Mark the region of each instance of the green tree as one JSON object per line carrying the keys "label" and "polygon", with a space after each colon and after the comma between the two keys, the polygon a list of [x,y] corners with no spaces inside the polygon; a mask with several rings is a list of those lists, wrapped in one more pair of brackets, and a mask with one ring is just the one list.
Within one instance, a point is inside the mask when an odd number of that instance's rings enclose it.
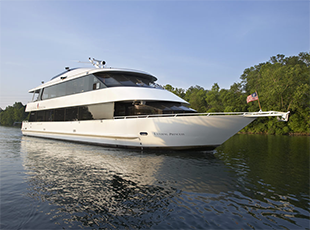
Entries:
{"label": "green tree", "polygon": [[181,88],[175,88],[173,87],[169,84],[168,84],[164,86],[164,90],[165,89],[171,92],[184,99],[185,95],[185,90]]}
{"label": "green tree", "polygon": [[223,88],[220,92],[220,98],[222,102],[224,108],[224,112],[242,112],[247,111],[246,96],[242,89],[242,84],[240,83],[234,83],[230,88],[229,90],[224,90]]}
{"label": "green tree", "polygon": [[6,126],[11,126],[15,123],[13,122],[21,122],[27,118],[28,114],[28,113],[25,112],[25,106],[20,102],[16,102],[13,106],[9,106],[4,110],[0,113],[0,124]]}
{"label": "green tree", "polygon": [[224,109],[220,96],[220,88],[218,84],[216,82],[212,87],[210,91],[207,92],[206,97],[206,101],[208,105],[207,107],[207,111],[210,112],[222,112]]}
{"label": "green tree", "polygon": [[286,57],[282,53],[271,57],[269,61],[246,68],[240,78],[242,82],[231,85],[230,89],[220,89],[219,85],[215,83],[210,90],[206,90],[202,87],[196,85],[195,87],[191,86],[186,92],[182,89],[174,88],[170,85],[166,85],[165,88],[186,100],[190,103],[192,108],[196,109],[199,112],[218,112],[222,111],[229,112],[254,112],[259,111],[259,106],[257,101],[246,104],[246,97],[251,94],[257,91],[262,108],[265,111],[271,110],[284,111],[290,111],[290,117],[288,122],[279,122],[273,117],[259,118],[246,127],[243,131],[255,133],[282,134],[287,134],[291,132],[298,133],[310,133],[310,53],[302,52],[295,56]]}
{"label": "green tree", "polygon": [[258,81],[259,81],[260,76],[259,72],[261,68],[265,63],[260,63],[260,64],[253,66],[255,67],[246,68],[240,78],[241,79],[242,89],[246,94],[250,94],[258,90],[259,86],[260,86]]}
{"label": "green tree", "polygon": [[290,110],[292,105],[297,102],[294,97],[297,89],[300,89],[300,86],[306,84],[309,80],[309,76],[306,70],[308,68],[305,66],[301,66],[300,64],[292,65],[282,65],[279,63],[272,64],[267,62],[262,68],[260,72],[261,76],[259,80],[260,86],[260,92],[261,102],[265,107],[267,111],[271,109],[275,110],[286,111]]}
{"label": "green tree", "polygon": [[[305,132],[309,133],[310,120],[309,113],[309,86],[310,78],[309,74],[310,54],[301,52],[298,56],[286,57],[282,54],[271,57],[269,61],[250,68],[246,69],[241,77],[243,87],[244,91],[248,94],[258,91],[259,97],[263,110],[268,110],[291,111],[291,115],[288,123],[279,123],[273,118],[259,119],[263,122],[267,122],[268,125],[262,125],[257,122],[252,123],[248,128],[255,132],[265,132],[271,134],[285,134],[291,132]],[[248,104],[248,111],[257,111],[258,107],[258,104],[253,102]]]}
{"label": "green tree", "polygon": [[194,88],[193,86],[188,89],[185,94],[184,99],[190,103],[191,107],[192,108],[196,110],[197,112],[202,113],[206,112],[207,104],[205,98],[206,100],[206,92],[207,92],[204,88],[197,85]]}

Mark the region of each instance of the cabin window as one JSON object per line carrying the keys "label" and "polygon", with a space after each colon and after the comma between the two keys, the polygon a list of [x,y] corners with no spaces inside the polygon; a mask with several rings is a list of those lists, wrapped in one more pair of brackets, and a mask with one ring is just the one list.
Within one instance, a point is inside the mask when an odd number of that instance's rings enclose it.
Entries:
{"label": "cabin window", "polygon": [[45,121],[45,111],[38,111],[36,115],[36,121]]}
{"label": "cabin window", "polygon": [[35,91],[32,101],[40,100],[44,100],[69,95],[100,89],[108,87],[126,86],[147,87],[158,88],[162,88],[153,82],[151,76],[140,74],[127,73],[119,72],[113,73],[115,72],[104,73],[100,72],[98,73],[92,74],[71,80],[67,81]]}
{"label": "cabin window", "polygon": [[100,87],[100,83],[98,82],[96,83],[94,83],[93,86],[93,90],[99,89]]}
{"label": "cabin window", "polygon": [[125,73],[105,73],[99,72],[101,73],[95,73],[94,75],[102,82],[108,87],[127,86],[146,87],[153,87],[156,85],[151,81],[151,77],[146,76],[137,74]]}
{"label": "cabin window", "polygon": [[46,110],[45,113],[45,120],[48,121],[53,121],[54,119],[55,114],[55,110]]}
{"label": "cabin window", "polygon": [[80,108],[79,106],[78,120],[92,120],[94,119],[92,114],[89,110],[89,107],[87,106],[81,106]]}
{"label": "cabin window", "polygon": [[127,76],[122,74],[121,74],[114,76],[115,80],[115,81],[119,82],[119,84],[126,86],[135,86],[135,83],[134,76],[130,77],[128,74]]}
{"label": "cabin window", "polygon": [[56,109],[55,112],[55,117],[54,121],[64,121],[65,113],[65,109],[63,108],[59,109]]}
{"label": "cabin window", "polygon": [[66,83],[62,83],[54,86],[52,86],[52,90],[54,91],[55,97],[58,97],[66,95]]}
{"label": "cabin window", "polygon": [[36,121],[36,112],[32,112],[30,113],[29,122]]}
{"label": "cabin window", "polygon": [[69,82],[65,82],[65,87],[66,85],[65,90],[65,95],[68,95],[75,94],[77,90],[77,82],[75,81],[67,81]]}
{"label": "cabin window", "polygon": [[105,74],[103,77],[99,76],[98,77],[105,85],[109,87],[116,86],[121,86],[121,83],[116,80],[111,76],[109,75],[111,74]]}
{"label": "cabin window", "polygon": [[[44,100],[63,96],[75,94],[90,91],[95,89],[99,89],[107,87],[102,83],[102,82],[93,75],[88,75],[83,77],[64,82],[59,84],[44,88],[43,91],[41,99]],[[39,90],[38,93],[39,95]]]}
{"label": "cabin window", "polygon": [[141,115],[164,114],[193,113],[196,113],[196,111],[180,103],[174,102],[147,101],[146,101],[136,101],[132,102],[125,102],[107,103],[92,105],[75,107],[71,107],[38,111],[32,111],[30,114],[29,122],[44,121],[66,121],[89,120],[94,120],[109,119],[119,116],[134,116]]}
{"label": "cabin window", "polygon": [[172,102],[145,102],[137,101],[133,103],[123,103],[121,102],[115,103],[115,116],[124,116],[141,115],[162,114],[167,114],[188,113],[196,113],[196,111],[181,104],[182,103]]}
{"label": "cabin window", "polygon": [[32,99],[32,101],[36,101],[40,100],[40,96],[42,91],[42,89],[40,89],[35,91],[34,91]]}
{"label": "cabin window", "polygon": [[115,116],[125,116],[129,114],[128,109],[128,107],[131,105],[128,103],[115,103]]}
{"label": "cabin window", "polygon": [[42,100],[43,100],[55,97],[56,96],[55,92],[55,88],[57,87],[53,86],[52,87],[48,87],[43,89]]}
{"label": "cabin window", "polygon": [[65,117],[65,121],[74,121],[78,120],[78,107],[73,107],[71,108],[66,108]]}
{"label": "cabin window", "polygon": [[114,103],[105,103],[103,104],[99,104],[86,106],[72,107],[63,108],[37,111],[31,111],[29,121],[33,122],[40,121],[69,121],[88,120],[92,120],[97,119],[95,120],[111,118],[113,117],[114,107]]}

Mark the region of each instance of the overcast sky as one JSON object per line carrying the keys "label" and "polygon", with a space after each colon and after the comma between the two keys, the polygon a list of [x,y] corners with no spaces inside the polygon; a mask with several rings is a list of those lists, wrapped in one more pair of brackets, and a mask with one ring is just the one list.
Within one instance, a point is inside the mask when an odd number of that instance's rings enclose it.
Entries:
{"label": "overcast sky", "polygon": [[77,61],[88,61],[88,57],[105,60],[108,66],[143,70],[156,76],[160,85],[170,84],[175,87],[186,89],[196,85],[209,89],[217,82],[221,88],[228,88],[235,82],[240,82],[240,77],[245,69],[260,63],[268,61],[270,57],[281,53],[287,56],[297,55],[301,52],[309,52],[309,1],[250,1],[202,1],[189,0],[185,1],[142,1],[85,1],[30,1],[0,0],[0,107],[4,109],[18,101],[26,104],[31,98],[28,90],[37,86],[63,71],[65,66],[74,67],[86,67],[90,65],[78,63]]}

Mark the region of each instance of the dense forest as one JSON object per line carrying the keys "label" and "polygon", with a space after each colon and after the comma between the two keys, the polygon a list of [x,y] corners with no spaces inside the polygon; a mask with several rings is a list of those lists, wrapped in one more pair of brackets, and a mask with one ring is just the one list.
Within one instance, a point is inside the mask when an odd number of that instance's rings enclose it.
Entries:
{"label": "dense forest", "polygon": [[7,106],[5,110],[1,110],[0,108],[0,125],[8,126],[12,126],[16,124],[17,123],[21,122],[26,119],[27,119],[28,115],[29,114],[25,112],[25,106],[20,102],[15,102],[13,106]]}
{"label": "dense forest", "polygon": [[[216,82],[209,91],[200,86],[192,86],[186,90],[181,88],[175,88],[168,84],[163,87],[189,102],[191,107],[201,113],[208,112],[250,112],[259,111],[259,106],[256,100],[247,104],[246,100],[247,96],[257,91],[263,111],[290,111],[289,122],[278,122],[275,117],[257,119],[240,132],[253,133],[276,134],[310,134],[310,53],[302,52],[297,56],[286,57],[281,54],[271,57],[269,61],[245,69],[240,78],[241,81],[230,86],[230,89],[221,89]],[[10,126],[27,118],[28,114],[24,112],[25,106],[18,102],[2,111],[0,109],[0,124]]]}
{"label": "dense forest", "polygon": [[309,134],[310,132],[310,73],[310,53],[302,52],[297,56],[286,57],[281,54],[271,57],[269,61],[254,66],[246,69],[240,77],[241,81],[232,85],[229,89],[221,89],[217,83],[212,86],[211,90],[207,90],[202,87],[196,85],[185,90],[181,88],[175,88],[168,84],[163,87],[189,102],[191,107],[202,113],[205,112],[252,112],[260,110],[257,101],[246,103],[247,96],[257,91],[263,111],[290,111],[289,122],[278,122],[276,118],[272,117],[268,118],[259,118],[243,129],[241,132],[253,133],[276,134]]}

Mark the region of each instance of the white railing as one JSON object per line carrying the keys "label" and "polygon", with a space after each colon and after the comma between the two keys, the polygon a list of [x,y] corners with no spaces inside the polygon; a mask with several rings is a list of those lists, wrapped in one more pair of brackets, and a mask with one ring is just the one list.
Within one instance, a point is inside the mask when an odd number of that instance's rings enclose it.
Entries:
{"label": "white railing", "polygon": [[257,118],[260,117],[279,117],[280,122],[281,121],[286,121],[288,120],[289,112],[266,111],[267,112],[260,111],[258,112],[224,112],[204,113],[188,113],[168,114],[160,114],[142,115],[122,116],[117,116],[113,118],[116,119],[123,119],[140,118],[144,118],[163,117],[172,117],[193,116],[218,116],[237,115],[247,117]]}

